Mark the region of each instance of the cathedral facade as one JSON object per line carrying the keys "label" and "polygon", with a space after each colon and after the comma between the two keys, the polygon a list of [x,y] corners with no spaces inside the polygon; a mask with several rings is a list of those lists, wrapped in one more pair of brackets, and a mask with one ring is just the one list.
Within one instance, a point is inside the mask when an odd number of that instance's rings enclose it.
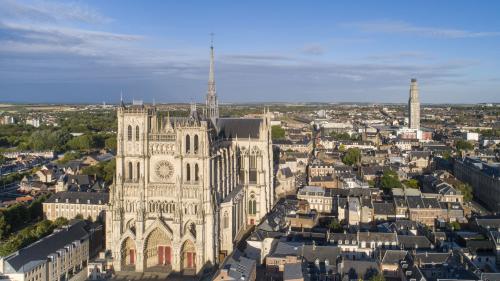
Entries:
{"label": "cathedral facade", "polygon": [[106,247],[112,254],[114,269],[118,271],[148,271],[163,272],[172,271],[187,274],[198,274],[202,269],[216,264],[233,250],[234,244],[250,225],[257,224],[274,205],[273,162],[270,117],[265,111],[261,118],[220,118],[215,87],[213,46],[211,48],[210,72],[205,109],[200,113],[194,105],[188,117],[170,117],[168,113],[155,106],[135,105],[126,106],[122,103],[118,110],[117,152],[115,181],[110,192],[110,205],[107,211]]}

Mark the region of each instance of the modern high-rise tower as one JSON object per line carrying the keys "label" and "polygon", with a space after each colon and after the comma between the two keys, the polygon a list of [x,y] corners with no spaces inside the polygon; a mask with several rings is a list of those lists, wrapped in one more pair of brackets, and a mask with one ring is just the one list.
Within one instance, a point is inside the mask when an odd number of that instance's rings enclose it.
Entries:
{"label": "modern high-rise tower", "polygon": [[420,108],[419,93],[418,88],[417,81],[414,77],[411,81],[409,96],[408,106],[409,128],[419,130],[420,128]]}

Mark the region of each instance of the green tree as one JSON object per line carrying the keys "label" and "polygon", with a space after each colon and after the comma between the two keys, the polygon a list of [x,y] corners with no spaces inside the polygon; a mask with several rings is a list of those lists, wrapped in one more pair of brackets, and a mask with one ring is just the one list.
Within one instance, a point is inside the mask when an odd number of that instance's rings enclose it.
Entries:
{"label": "green tree", "polygon": [[117,147],[117,143],[116,136],[111,136],[107,138],[106,137],[105,144],[105,148],[109,150],[116,151]]}
{"label": "green tree", "polygon": [[7,221],[3,213],[4,212],[0,212],[0,240],[1,240],[7,237],[11,230],[11,226]]}
{"label": "green tree", "polygon": [[401,182],[400,181],[396,172],[391,170],[385,170],[383,174],[380,181],[381,187],[384,189],[401,188],[402,186]]}
{"label": "green tree", "polygon": [[404,182],[404,183],[407,187],[412,188],[413,188],[417,189],[419,186],[419,184],[417,180],[415,179],[410,179],[405,181]]}
{"label": "green tree", "polygon": [[455,187],[460,191],[463,196],[463,200],[466,202],[471,202],[473,198],[473,191],[472,186],[466,183],[460,183],[455,185]]}
{"label": "green tree", "polygon": [[64,225],[67,225],[69,223],[68,219],[67,219],[63,217],[58,217],[55,221],[54,219],[54,224],[56,227],[60,227]]}
{"label": "green tree", "polygon": [[342,133],[332,132],[330,134],[331,138],[332,137],[336,140],[350,140],[351,138],[349,134],[345,132]]}
{"label": "green tree", "polygon": [[335,218],[333,218],[330,222],[329,227],[332,232],[341,232],[343,228],[341,223]]}
{"label": "green tree", "polygon": [[457,140],[455,144],[456,149],[459,151],[466,150],[464,151],[472,150],[474,149],[474,145],[471,143],[465,140]]}
{"label": "green tree", "polygon": [[342,159],[342,162],[347,165],[352,165],[356,164],[360,161],[361,157],[361,151],[357,148],[348,148]]}
{"label": "green tree", "polygon": [[346,149],[344,144],[341,144],[338,149],[339,151],[344,152]]}
{"label": "green tree", "polygon": [[273,127],[272,125],[271,132],[272,138],[273,140],[277,140],[284,139],[285,137],[285,130],[279,126],[278,125],[274,125]]}
{"label": "green tree", "polygon": [[68,162],[69,161],[78,159],[82,156],[81,155],[79,152],[73,151],[68,151],[70,152],[66,152],[62,158],[58,161],[60,164],[64,164]]}
{"label": "green tree", "polygon": [[372,281],[385,281],[385,278],[383,274],[379,273],[373,276],[368,280]]}
{"label": "green tree", "polygon": [[456,221],[448,223],[448,227],[453,231],[457,231],[461,229],[461,227],[460,223],[459,223]]}

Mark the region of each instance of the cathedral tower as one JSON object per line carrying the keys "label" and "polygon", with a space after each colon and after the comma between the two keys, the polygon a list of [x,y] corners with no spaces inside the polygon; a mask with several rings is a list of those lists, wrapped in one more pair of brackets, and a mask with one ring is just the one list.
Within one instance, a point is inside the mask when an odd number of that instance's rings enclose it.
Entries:
{"label": "cathedral tower", "polygon": [[409,94],[410,94],[408,105],[409,115],[408,113],[409,119],[409,128],[418,130],[419,128],[420,130],[420,109],[419,92],[418,88],[417,81],[414,77],[411,81],[410,90]]}
{"label": "cathedral tower", "polygon": [[206,98],[206,114],[207,118],[211,119],[215,119],[219,118],[219,114],[218,103],[216,94],[216,90],[214,70],[214,51],[213,42],[211,43],[210,52],[210,65],[208,85],[208,90]]}

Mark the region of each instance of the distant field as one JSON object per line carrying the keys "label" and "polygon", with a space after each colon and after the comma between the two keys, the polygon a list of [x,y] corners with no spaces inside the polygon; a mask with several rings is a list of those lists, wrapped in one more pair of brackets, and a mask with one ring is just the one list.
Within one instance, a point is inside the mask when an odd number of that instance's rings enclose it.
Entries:
{"label": "distant field", "polygon": [[39,111],[68,111],[75,110],[77,109],[73,106],[65,105],[42,105],[44,104],[38,105],[30,104],[25,105],[15,104],[0,104],[0,108],[3,108],[12,112],[13,111],[18,110]]}

